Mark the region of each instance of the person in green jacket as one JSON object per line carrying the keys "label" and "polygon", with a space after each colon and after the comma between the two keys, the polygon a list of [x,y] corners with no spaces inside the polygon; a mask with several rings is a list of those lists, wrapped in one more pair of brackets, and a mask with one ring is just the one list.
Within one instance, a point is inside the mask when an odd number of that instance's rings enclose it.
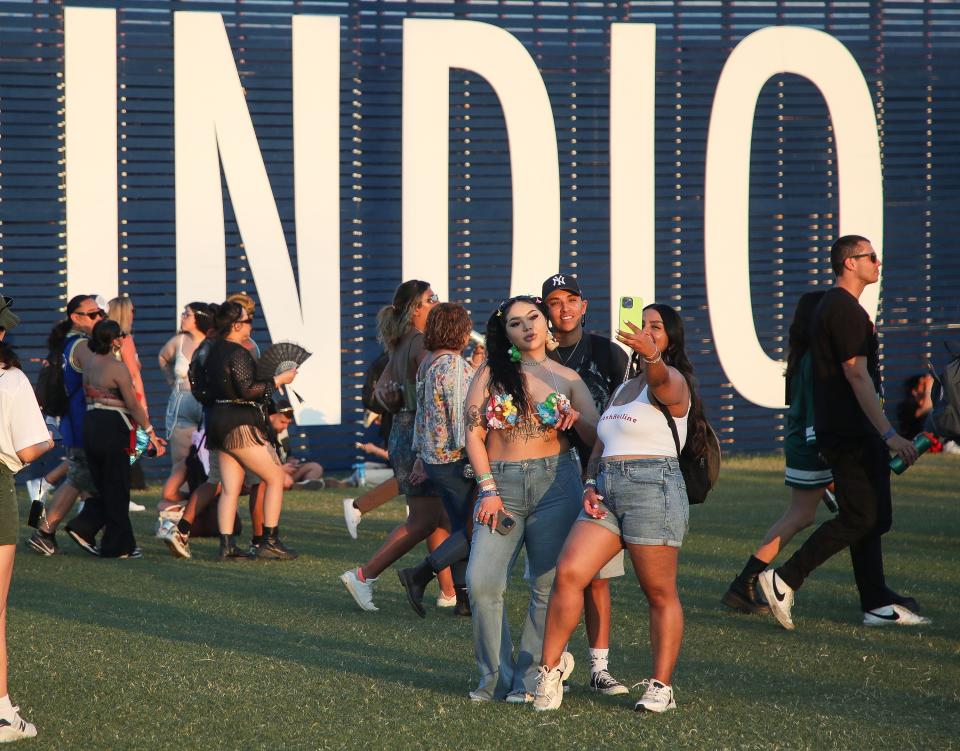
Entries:
{"label": "person in green jacket", "polygon": [[789,332],[789,348],[786,374],[786,398],[788,406],[784,446],[785,458],[785,484],[791,488],[791,501],[783,515],[770,527],[759,546],[722,597],[722,602],[729,607],[747,613],[765,612],[770,609],[757,588],[758,576],[797,533],[813,523],[818,505],[828,487],[833,481],[832,473],[819,454],[813,424],[814,420],[812,358],[809,350],[813,315],[825,291],[805,293],[799,300]]}

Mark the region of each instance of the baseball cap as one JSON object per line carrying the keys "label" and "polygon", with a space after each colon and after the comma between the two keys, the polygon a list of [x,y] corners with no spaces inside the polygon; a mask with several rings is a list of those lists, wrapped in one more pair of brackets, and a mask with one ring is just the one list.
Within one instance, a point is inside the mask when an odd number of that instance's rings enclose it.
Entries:
{"label": "baseball cap", "polygon": [[583,297],[577,279],[573,276],[568,274],[558,273],[547,278],[543,283],[541,296],[545,302],[551,292],[559,290],[564,290],[572,293],[578,296]]}

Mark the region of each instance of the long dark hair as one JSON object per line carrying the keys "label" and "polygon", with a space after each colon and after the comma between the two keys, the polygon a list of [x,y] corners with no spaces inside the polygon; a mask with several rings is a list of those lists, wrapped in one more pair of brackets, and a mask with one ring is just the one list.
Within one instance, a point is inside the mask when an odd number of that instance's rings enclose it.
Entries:
{"label": "long dark hair", "polygon": [[693,368],[685,349],[685,332],[682,319],[672,306],[661,303],[654,303],[643,307],[644,311],[652,309],[660,314],[669,343],[666,349],[662,353],[663,361],[681,373],[687,382],[691,398],[688,422],[688,430],[687,443],[698,457],[703,453],[706,443],[706,421],[702,403],[698,391],[698,387]]}
{"label": "long dark hair", "polygon": [[200,332],[206,335],[210,329],[214,327],[214,315],[212,306],[208,303],[202,302],[191,302],[186,306],[194,313],[195,325]]}
{"label": "long dark hair", "polygon": [[382,308],[377,315],[377,329],[379,341],[387,351],[392,353],[396,346],[409,329],[412,316],[421,296],[430,287],[429,282],[413,279],[404,282],[396,288],[392,304]]}
{"label": "long dark hair", "polygon": [[100,355],[104,355],[109,354],[112,350],[113,340],[121,336],[122,332],[120,325],[117,321],[110,319],[105,319],[98,322],[93,328],[88,346],[91,352]]}
{"label": "long dark hair", "polygon": [[801,296],[798,302],[789,331],[787,367],[785,373],[785,403],[789,405],[791,400],[792,381],[799,371],[801,360],[809,350],[812,340],[812,325],[815,311],[826,291],[822,290],[807,293]]}
{"label": "long dark hair", "polygon": [[95,295],[84,294],[74,296],[68,301],[66,309],[66,317],[57,323],[51,330],[47,340],[48,350],[52,352],[61,350],[67,335],[74,326],[71,317],[85,300],[95,299]]}
{"label": "long dark hair", "polygon": [[233,302],[228,300],[220,305],[212,305],[214,325],[218,334],[223,337],[229,334],[233,324],[239,321],[245,317],[246,313],[245,309],[237,302]]}
{"label": "long dark hair", "polygon": [[0,365],[4,369],[15,368],[22,369],[21,363],[13,348],[8,344],[0,341]]}
{"label": "long dark hair", "polygon": [[510,361],[509,352],[512,345],[506,333],[506,320],[510,307],[517,302],[524,302],[535,306],[548,322],[548,311],[541,298],[527,295],[519,295],[503,301],[494,311],[487,322],[486,334],[487,362],[490,369],[489,388],[492,393],[511,394],[521,420],[531,410],[531,399],[523,377],[520,363]]}

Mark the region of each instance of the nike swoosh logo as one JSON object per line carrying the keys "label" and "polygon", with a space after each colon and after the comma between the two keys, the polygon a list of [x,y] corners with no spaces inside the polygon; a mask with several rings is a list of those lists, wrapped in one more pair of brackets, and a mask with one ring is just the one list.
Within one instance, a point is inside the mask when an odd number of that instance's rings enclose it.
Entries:
{"label": "nike swoosh logo", "polygon": [[873,611],[870,611],[870,615],[874,617],[889,621],[896,621],[900,618],[899,614],[895,612],[889,615],[884,615],[877,613]]}
{"label": "nike swoosh logo", "polygon": [[778,590],[776,583],[776,574],[772,578],[772,583],[773,591],[776,597],[778,602],[783,602],[785,595]]}

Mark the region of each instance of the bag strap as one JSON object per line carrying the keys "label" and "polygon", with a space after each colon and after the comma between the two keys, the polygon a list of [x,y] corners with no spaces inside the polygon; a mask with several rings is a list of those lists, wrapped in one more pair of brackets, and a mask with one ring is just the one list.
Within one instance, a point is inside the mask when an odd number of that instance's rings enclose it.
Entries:
{"label": "bag strap", "polygon": [[681,451],[677,427],[675,421],[668,408],[657,399],[648,385],[647,388],[648,398],[652,404],[658,408],[664,416],[670,428],[676,447],[678,460],[679,459]]}

